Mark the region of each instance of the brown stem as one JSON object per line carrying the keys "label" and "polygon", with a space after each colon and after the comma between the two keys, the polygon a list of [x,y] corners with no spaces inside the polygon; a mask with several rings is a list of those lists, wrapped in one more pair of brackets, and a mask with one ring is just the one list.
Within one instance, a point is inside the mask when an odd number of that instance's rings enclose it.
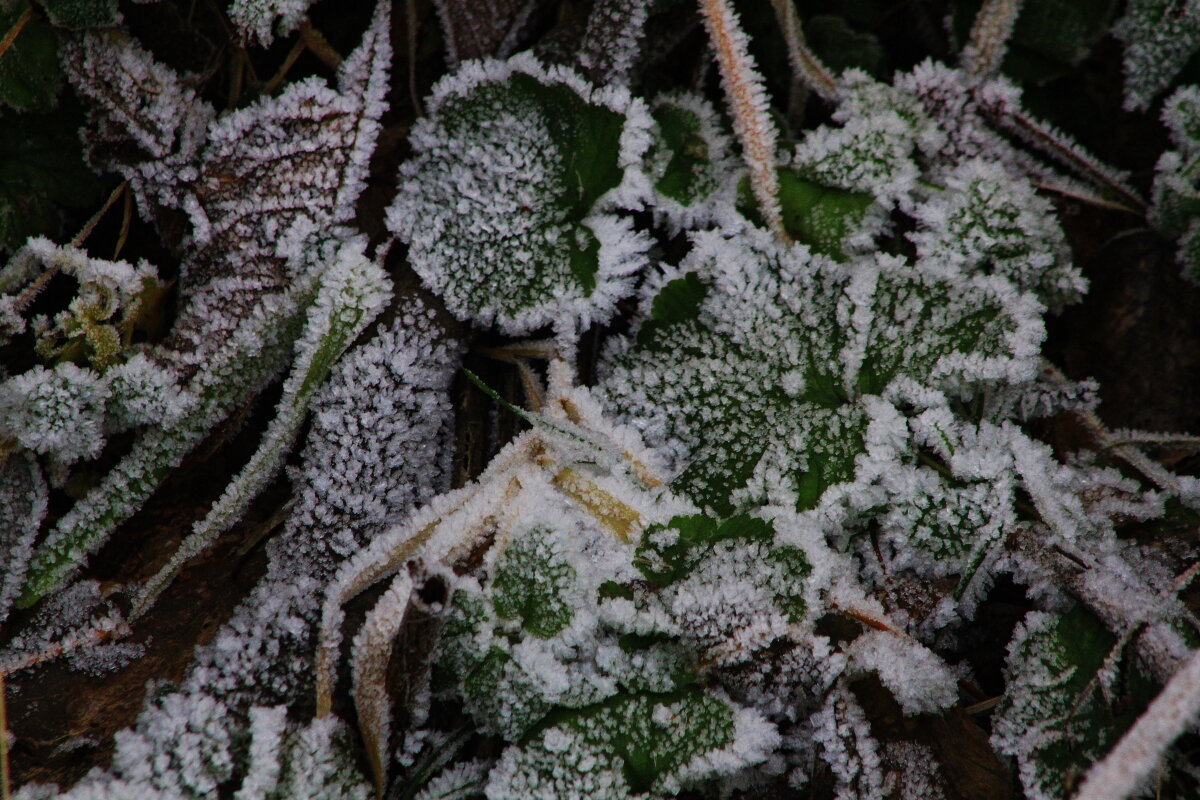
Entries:
{"label": "brown stem", "polygon": [[33,18],[33,7],[29,6],[25,10],[12,25],[2,39],[0,39],[0,59],[11,48],[14,42],[21,32]]}
{"label": "brown stem", "polygon": [[340,67],[343,58],[329,43],[321,32],[311,26],[310,22],[304,21],[300,26],[300,36],[306,47],[318,58],[329,67],[336,70]]}

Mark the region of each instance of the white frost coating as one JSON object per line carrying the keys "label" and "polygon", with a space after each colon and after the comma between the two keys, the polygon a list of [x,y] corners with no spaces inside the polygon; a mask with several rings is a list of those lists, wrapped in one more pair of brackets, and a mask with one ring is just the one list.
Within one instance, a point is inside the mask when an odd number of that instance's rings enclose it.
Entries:
{"label": "white frost coating", "polygon": [[248,758],[247,775],[238,791],[234,796],[234,800],[266,800],[276,788],[281,768],[280,755],[287,724],[287,707],[282,705],[271,707],[256,707],[249,710],[249,728],[250,744]]}
{"label": "white frost coating", "polygon": [[[204,142],[206,129],[216,114],[212,106],[198,97],[197,92],[168,67],[160,63],[136,41],[125,35],[114,38],[112,31],[87,31],[63,43],[62,61],[66,75],[81,97],[90,101],[92,128],[85,132],[85,139],[92,147],[91,157],[102,167],[114,169],[129,181],[143,219],[150,220],[157,204],[177,208],[180,184],[195,178],[194,160]],[[132,164],[105,156],[106,147],[123,139],[131,140],[145,156]]]}
{"label": "white frost coating", "polygon": [[[596,88],[564,67],[544,67],[528,53],[503,61],[466,61],[457,72],[437,82],[428,101],[428,114],[415,125],[410,138],[417,154],[401,167],[399,192],[387,215],[388,228],[410,245],[409,258],[425,284],[440,295],[454,315],[484,324],[496,323],[508,334],[523,334],[552,323],[563,331],[607,320],[618,301],[632,292],[632,275],[645,265],[649,239],[613,213],[619,209],[640,209],[651,191],[640,161],[650,143],[651,120],[643,102],[619,87]],[[586,105],[616,114],[621,122],[616,166],[621,180],[586,209],[575,209],[579,201],[564,195],[563,170],[574,154],[564,151],[542,109],[513,81],[528,77],[549,90],[570,92]],[[597,246],[595,276],[585,279],[576,274],[575,258],[589,261],[588,247]],[[568,119],[567,124],[586,127],[586,120]]]}
{"label": "white frost coating", "polygon": [[1123,800],[1138,790],[1157,767],[1172,742],[1185,731],[1195,727],[1200,718],[1200,651],[1195,651],[1180,671],[1176,673],[1133,726],[1102,761],[1090,770],[1074,800]]}
{"label": "white frost coating", "polygon": [[141,616],[184,564],[209,547],[219,534],[231,526],[277,473],[307,414],[309,403],[325,379],[332,364],[378,314],[390,297],[391,283],[383,269],[365,257],[365,236],[339,245],[331,257],[333,262],[325,267],[315,299],[308,309],[304,330],[295,344],[295,355],[289,376],[284,383],[276,414],[264,434],[257,450],[243,469],[226,488],[204,519],[196,523],[167,564],[145,584],[132,605],[131,619]]}
{"label": "white frost coating", "polygon": [[587,27],[577,58],[578,65],[598,86],[629,85],[645,31],[645,25],[651,3],[646,0],[599,0],[593,6],[588,18]]}
{"label": "white frost coating", "polygon": [[956,678],[943,661],[932,652],[913,640],[886,631],[869,631],[856,638],[846,651],[851,661],[850,672],[863,671],[874,672],[899,703],[906,715],[937,713],[955,703],[958,696]]}
{"label": "white frost coating", "polygon": [[1125,75],[1124,106],[1126,110],[1145,110],[1160,92],[1166,89],[1200,47],[1200,4],[1193,0],[1130,0],[1125,15],[1113,26],[1113,33],[1124,45],[1124,71]]}

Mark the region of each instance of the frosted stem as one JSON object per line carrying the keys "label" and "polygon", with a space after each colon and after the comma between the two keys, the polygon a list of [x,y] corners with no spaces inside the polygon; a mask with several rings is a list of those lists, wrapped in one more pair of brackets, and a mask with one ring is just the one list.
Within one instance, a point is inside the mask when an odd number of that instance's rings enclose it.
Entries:
{"label": "frosted stem", "polygon": [[734,128],[750,173],[751,185],[763,219],[769,229],[782,241],[791,242],[784,227],[778,197],[778,184],[775,166],[775,156],[777,133],[769,115],[767,96],[736,14],[725,0],[699,0],[700,11],[710,40],[714,48],[723,86],[733,117]]}
{"label": "frosted stem", "polygon": [[772,0],[772,4],[777,20],[785,39],[789,62],[797,78],[826,101],[836,101],[838,93],[837,81],[829,70],[817,57],[807,45],[802,26],[794,4],[794,0]]}

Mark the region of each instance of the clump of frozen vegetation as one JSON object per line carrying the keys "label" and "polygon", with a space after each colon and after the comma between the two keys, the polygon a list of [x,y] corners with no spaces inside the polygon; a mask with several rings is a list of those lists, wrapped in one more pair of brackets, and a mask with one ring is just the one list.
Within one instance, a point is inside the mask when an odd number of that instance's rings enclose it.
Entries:
{"label": "clump of frozen vegetation", "polygon": [[[1019,89],[998,73],[1020,3],[985,2],[958,67],[926,61],[886,82],[855,68],[833,75],[808,48],[794,7],[772,3],[795,77],[831,106],[830,122],[794,134],[779,123],[737,15],[724,0],[698,3],[725,93],[641,90],[655,5],[603,0],[547,51],[574,54],[566,64],[527,53],[472,61],[511,48],[521,11],[500,8],[490,28],[450,0],[437,4],[457,68],[435,84],[414,127],[381,243],[353,228],[390,85],[389,4],[380,3],[357,48],[338,65],[336,88],[309,77],[223,114],[122,30],[65,37],[64,68],[90,114],[85,136],[93,165],[122,175],[142,216],[172,231],[181,254],[178,312],[166,331],[160,272],[33,238],[0,273],[0,336],[31,344],[29,363],[0,377],[0,549],[0,623],[13,605],[38,608],[0,651],[0,675],[15,674],[66,652],[81,670],[116,670],[143,651],[128,639],[181,569],[245,516],[305,433],[285,522],[266,544],[267,571],[177,684],[154,685],[135,726],[117,735],[112,763],[71,787],[24,786],[18,798],[458,798],[744,796],[797,791],[845,799],[958,797],[966,790],[935,725],[954,719],[992,762],[1011,757],[1025,798],[1066,798],[1118,770],[1132,792],[1155,774],[1194,790],[1197,772],[1173,741],[1189,723],[1153,699],[1163,685],[1185,710],[1196,706],[1196,618],[1178,595],[1197,572],[1181,554],[1121,534],[1195,511],[1200,490],[1138,450],[1138,432],[1109,432],[1095,416],[1095,385],[1069,381],[1041,357],[1045,317],[1080,299],[1086,289],[1049,195],[1136,211],[1142,202],[1122,176],[1025,111]],[[76,574],[216,426],[276,380],[280,398],[252,456],[157,573],[116,593]],[[1150,220],[1195,262],[1198,95],[1185,87],[1166,106],[1174,148],[1160,160]],[[1027,588],[1030,609],[1012,636],[988,735],[962,711],[974,702],[980,607],[1000,579]],[[474,447],[478,430],[453,431],[469,381],[526,427],[469,475],[454,475],[454,450]],[[453,316],[463,337],[492,328],[489,354],[515,365],[529,408],[519,408],[470,372],[455,389],[465,346],[445,333]],[[233,23],[265,44],[301,25],[308,2],[234,2]],[[1097,440],[1093,450],[1056,454],[1026,423],[1069,414]],[[115,464],[42,532],[51,493],[110,451]],[[1148,58],[1147,3],[1133,2],[1121,27],[1130,59]],[[33,314],[34,297],[59,273],[78,285],[62,312]],[[579,384],[578,344],[587,329],[603,333],[591,389]],[[392,269],[400,252],[434,300],[427,302]],[[1143,105],[1171,75],[1128,87],[1130,105]],[[328,48],[308,26],[296,46]],[[376,589],[361,624],[353,600]],[[494,346],[494,336],[553,335]]]}

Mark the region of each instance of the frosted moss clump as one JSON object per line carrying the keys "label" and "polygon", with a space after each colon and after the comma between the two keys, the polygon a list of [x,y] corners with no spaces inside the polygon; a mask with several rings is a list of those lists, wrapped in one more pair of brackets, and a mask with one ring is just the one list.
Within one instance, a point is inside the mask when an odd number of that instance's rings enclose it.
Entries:
{"label": "frosted moss clump", "polygon": [[645,264],[649,239],[616,211],[640,208],[650,188],[640,162],[649,144],[651,121],[643,103],[619,88],[596,89],[565,68],[545,68],[529,55],[505,61],[468,62],[434,88],[427,115],[415,125],[411,139],[416,155],[402,166],[400,191],[388,212],[388,227],[409,245],[409,260],[426,285],[438,293],[455,315],[520,335],[552,323],[561,329],[607,320],[618,300],[632,292],[632,275]]}

